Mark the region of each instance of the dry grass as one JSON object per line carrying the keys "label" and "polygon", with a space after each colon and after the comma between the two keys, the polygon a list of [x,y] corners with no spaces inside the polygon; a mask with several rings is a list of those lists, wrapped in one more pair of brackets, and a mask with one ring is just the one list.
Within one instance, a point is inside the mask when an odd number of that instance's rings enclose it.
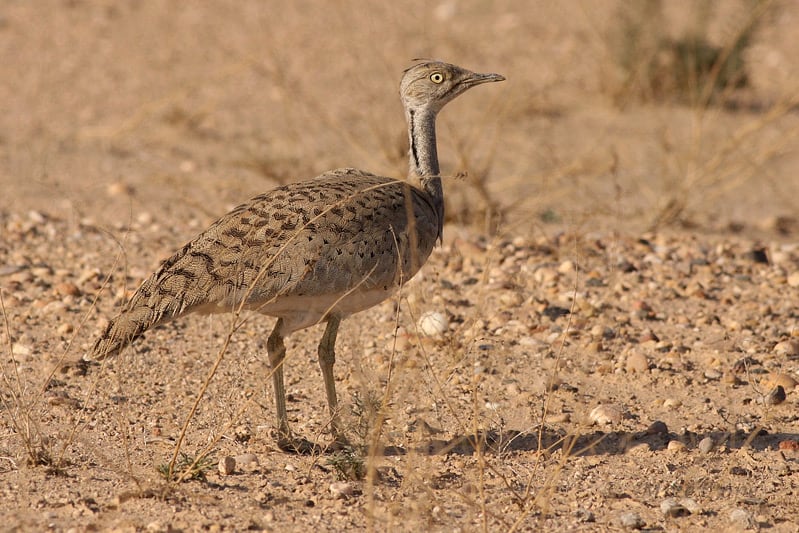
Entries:
{"label": "dry grass", "polygon": [[[190,514],[214,505],[197,503],[223,486],[234,514],[253,511],[252,525],[270,527],[261,515],[272,511],[280,524],[286,510],[310,524],[308,500],[373,531],[404,527],[518,531],[531,528],[580,527],[565,500],[597,510],[624,499],[617,494],[598,501],[578,489],[597,472],[649,469],[643,461],[614,451],[633,430],[602,436],[582,421],[579,410],[591,401],[636,396],[647,416],[659,416],[644,395],[653,392],[609,379],[587,399],[547,385],[524,408],[495,402],[507,385],[501,378],[523,376],[521,395],[536,378],[585,380],[583,366],[609,354],[587,354],[573,340],[614,312],[585,313],[585,263],[617,265],[620,253],[633,254],[622,236],[689,227],[716,232],[743,218],[752,227],[771,215],[793,215],[792,159],[796,151],[796,87],[785,82],[778,90],[762,90],[766,61],[748,61],[777,26],[773,2],[757,2],[720,41],[710,29],[722,16],[706,18],[708,34],[691,42],[714,47],[709,69],[668,70],[654,60],[679,49],[679,39],[657,33],[644,17],[620,20],[623,33],[658,37],[650,45],[625,45],[647,54],[623,59],[627,77],[607,81],[593,64],[619,66],[608,46],[600,17],[574,18],[575,8],[523,4],[489,16],[472,4],[380,8],[361,14],[351,38],[314,45],[319,25],[286,5],[286,23],[274,28],[267,14],[249,3],[250,15],[189,22],[172,12],[173,27],[146,7],[123,15],[152,21],[152,30],[132,23],[138,44],[127,64],[140,78],[167,81],[153,84],[116,86],[94,71],[96,85],[125,105],[91,97],[91,84],[55,67],[42,76],[41,87],[72,87],[85,104],[54,93],[52,106],[14,100],[14,107],[35,117],[15,129],[2,122],[1,147],[31,146],[9,156],[14,202],[0,204],[11,212],[52,205],[54,195],[68,198],[70,206],[51,208],[68,220],[94,219],[69,226],[82,251],[100,245],[106,281],[91,296],[106,317],[111,294],[123,294],[162,256],[230,206],[265,188],[350,164],[387,175],[404,176],[407,145],[398,106],[391,106],[397,74],[413,56],[434,56],[509,76],[503,96],[482,95],[443,113],[440,134],[442,166],[447,172],[448,232],[469,226],[471,237],[446,243],[449,254],[390,303],[348,326],[336,371],[352,401],[341,402],[354,446],[340,454],[293,458],[273,450],[268,432],[273,417],[269,372],[260,361],[266,324],[235,312],[229,322],[192,320],[156,332],[121,359],[95,370],[88,379],[58,374],[63,362],[85,350],[96,312],[84,300],[67,311],[80,324],[54,360],[37,361],[14,354],[13,341],[31,329],[20,311],[6,311],[2,298],[5,354],[0,395],[5,432],[0,438],[0,473],[32,478],[44,470],[75,476],[106,496],[132,484],[138,498],[151,498],[153,510],[164,500]],[[572,259],[578,266],[569,287],[530,289],[533,270],[517,273],[513,289],[524,294],[525,309],[568,299],[572,309],[549,357],[542,348],[520,349],[513,334],[488,335],[515,318],[512,307],[498,306],[494,275],[506,258],[499,251],[518,237],[557,249],[529,261],[549,263]],[[292,405],[306,435],[324,445],[328,423],[315,363],[309,363],[317,332],[311,330],[287,347]],[[226,479],[209,470],[214,458],[255,449],[262,462],[260,470]],[[446,338],[432,343],[415,329],[422,310],[445,309],[455,320]],[[663,494],[702,489],[701,484],[658,487],[664,473],[645,470],[652,483],[639,500],[655,506]],[[104,503],[94,522],[129,512],[140,528],[155,516],[123,503]],[[132,234],[115,263],[113,239],[84,240],[89,225]],[[355,484],[356,497],[339,503],[326,500],[328,484],[340,478]],[[58,390],[80,388],[79,409],[46,401],[54,379]],[[754,443],[760,425],[742,437],[736,430],[743,416],[728,416],[730,446]],[[598,258],[588,235],[609,230],[621,237]],[[326,19],[325,35],[336,35],[354,23],[339,12]],[[456,285],[470,307],[439,298],[445,281]],[[135,191],[123,198],[103,195],[100,184],[123,183]],[[693,479],[692,467],[673,457],[671,479]],[[487,252],[476,259],[458,251],[463,241],[484,243]],[[572,422],[553,426],[546,417],[576,404]],[[474,280],[454,274],[458,260],[474,268]],[[39,172],[71,185],[54,193]],[[206,65],[186,51],[214,49]],[[0,243],[1,258],[10,260],[15,245]],[[125,225],[114,226],[124,208],[134,213]],[[136,224],[141,211],[155,215],[152,224]],[[172,66],[160,75],[147,56]],[[741,64],[755,67],[744,72],[750,87],[740,88]],[[57,130],[34,134],[36,120]],[[98,54],[98,72],[115,70]],[[197,46],[194,35],[205,35],[213,47]],[[72,48],[84,61],[93,46]],[[52,334],[43,329],[33,346]],[[11,69],[5,79],[22,79]],[[41,252],[25,252],[33,262]],[[725,467],[738,464],[724,455]],[[235,491],[244,485],[248,500]]]}

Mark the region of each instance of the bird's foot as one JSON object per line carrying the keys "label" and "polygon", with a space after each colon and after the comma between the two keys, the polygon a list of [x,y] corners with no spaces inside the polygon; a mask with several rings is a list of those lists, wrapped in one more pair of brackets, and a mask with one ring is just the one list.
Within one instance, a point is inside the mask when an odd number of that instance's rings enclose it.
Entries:
{"label": "bird's foot", "polygon": [[343,435],[336,435],[333,441],[326,445],[321,445],[310,441],[301,437],[296,437],[290,434],[278,433],[276,437],[277,445],[279,449],[285,452],[300,455],[308,455],[329,453],[333,453],[353,448],[351,444]]}
{"label": "bird's foot", "polygon": [[320,446],[306,439],[299,437],[295,437],[290,434],[282,434],[282,433],[277,436],[277,445],[279,449],[285,452],[300,455],[311,455],[320,453],[322,449]]}
{"label": "bird's foot", "polygon": [[345,450],[352,449],[352,445],[346,437],[340,434],[334,436],[334,440],[325,447],[324,452],[331,453],[339,452]]}

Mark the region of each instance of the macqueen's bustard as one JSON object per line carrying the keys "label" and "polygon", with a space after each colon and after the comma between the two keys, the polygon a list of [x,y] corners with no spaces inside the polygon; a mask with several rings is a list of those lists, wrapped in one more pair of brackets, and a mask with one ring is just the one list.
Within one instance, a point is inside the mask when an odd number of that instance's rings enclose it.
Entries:
{"label": "macqueen's bustard", "polygon": [[384,301],[419,270],[442,235],[444,200],[437,155],[435,126],[437,113],[450,101],[476,85],[505,80],[500,74],[478,74],[454,65],[436,61],[424,61],[405,70],[399,87],[408,127],[410,183],[351,168],[333,170],[309,180],[286,185],[256,197],[225,215],[162,264],[139,288],[95,343],[90,359],[99,359],[116,354],[151,327],[189,312],[214,313],[246,309],[279,318],[266,344],[272,371],[277,417],[278,445],[285,450],[306,450],[310,443],[293,437],[288,423],[282,365],[285,357],[284,338],[293,332],[323,322],[327,323],[317,350],[325,386],[334,440],[342,441],[333,371],[337,330],[342,319]]}

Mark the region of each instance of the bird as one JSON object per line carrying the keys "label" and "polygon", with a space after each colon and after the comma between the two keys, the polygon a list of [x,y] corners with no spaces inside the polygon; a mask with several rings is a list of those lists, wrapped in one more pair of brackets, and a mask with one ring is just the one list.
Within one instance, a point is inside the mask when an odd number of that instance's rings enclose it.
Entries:
{"label": "bird", "polygon": [[286,352],[284,339],[293,332],[321,323],[327,323],[317,349],[330,417],[330,430],[334,443],[347,443],[342,431],[334,378],[335,346],[340,322],[351,315],[374,306],[395,294],[425,263],[436,244],[442,241],[444,218],[444,197],[437,153],[436,116],[447,103],[477,85],[505,80],[504,75],[476,73],[450,63],[419,59],[403,73],[399,89],[408,129],[408,180],[395,179],[352,168],[338,168],[308,180],[290,183],[255,197],[226,214],[167,259],[139,287],[116,316],[108,322],[84,360],[98,361],[117,354],[150,328],[186,314],[251,311],[278,318],[266,344],[272,378],[277,421],[277,446],[285,452],[309,453],[316,445],[293,435],[288,421],[283,369]]}

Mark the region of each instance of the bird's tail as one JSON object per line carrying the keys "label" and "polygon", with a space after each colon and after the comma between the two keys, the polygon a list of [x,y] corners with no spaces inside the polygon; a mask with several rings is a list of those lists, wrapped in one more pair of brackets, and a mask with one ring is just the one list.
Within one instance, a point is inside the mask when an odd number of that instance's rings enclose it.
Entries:
{"label": "bird's tail", "polygon": [[139,337],[156,322],[151,309],[145,305],[134,308],[129,308],[112,319],[95,343],[91,353],[86,359],[99,360],[116,355],[123,349]]}
{"label": "bird's tail", "polygon": [[197,289],[191,282],[192,278],[186,269],[176,268],[173,261],[161,268],[142,284],[119,315],[112,319],[95,343],[90,355],[84,358],[91,360],[99,360],[116,355],[150,328],[183,314],[206,299],[206,293]]}

